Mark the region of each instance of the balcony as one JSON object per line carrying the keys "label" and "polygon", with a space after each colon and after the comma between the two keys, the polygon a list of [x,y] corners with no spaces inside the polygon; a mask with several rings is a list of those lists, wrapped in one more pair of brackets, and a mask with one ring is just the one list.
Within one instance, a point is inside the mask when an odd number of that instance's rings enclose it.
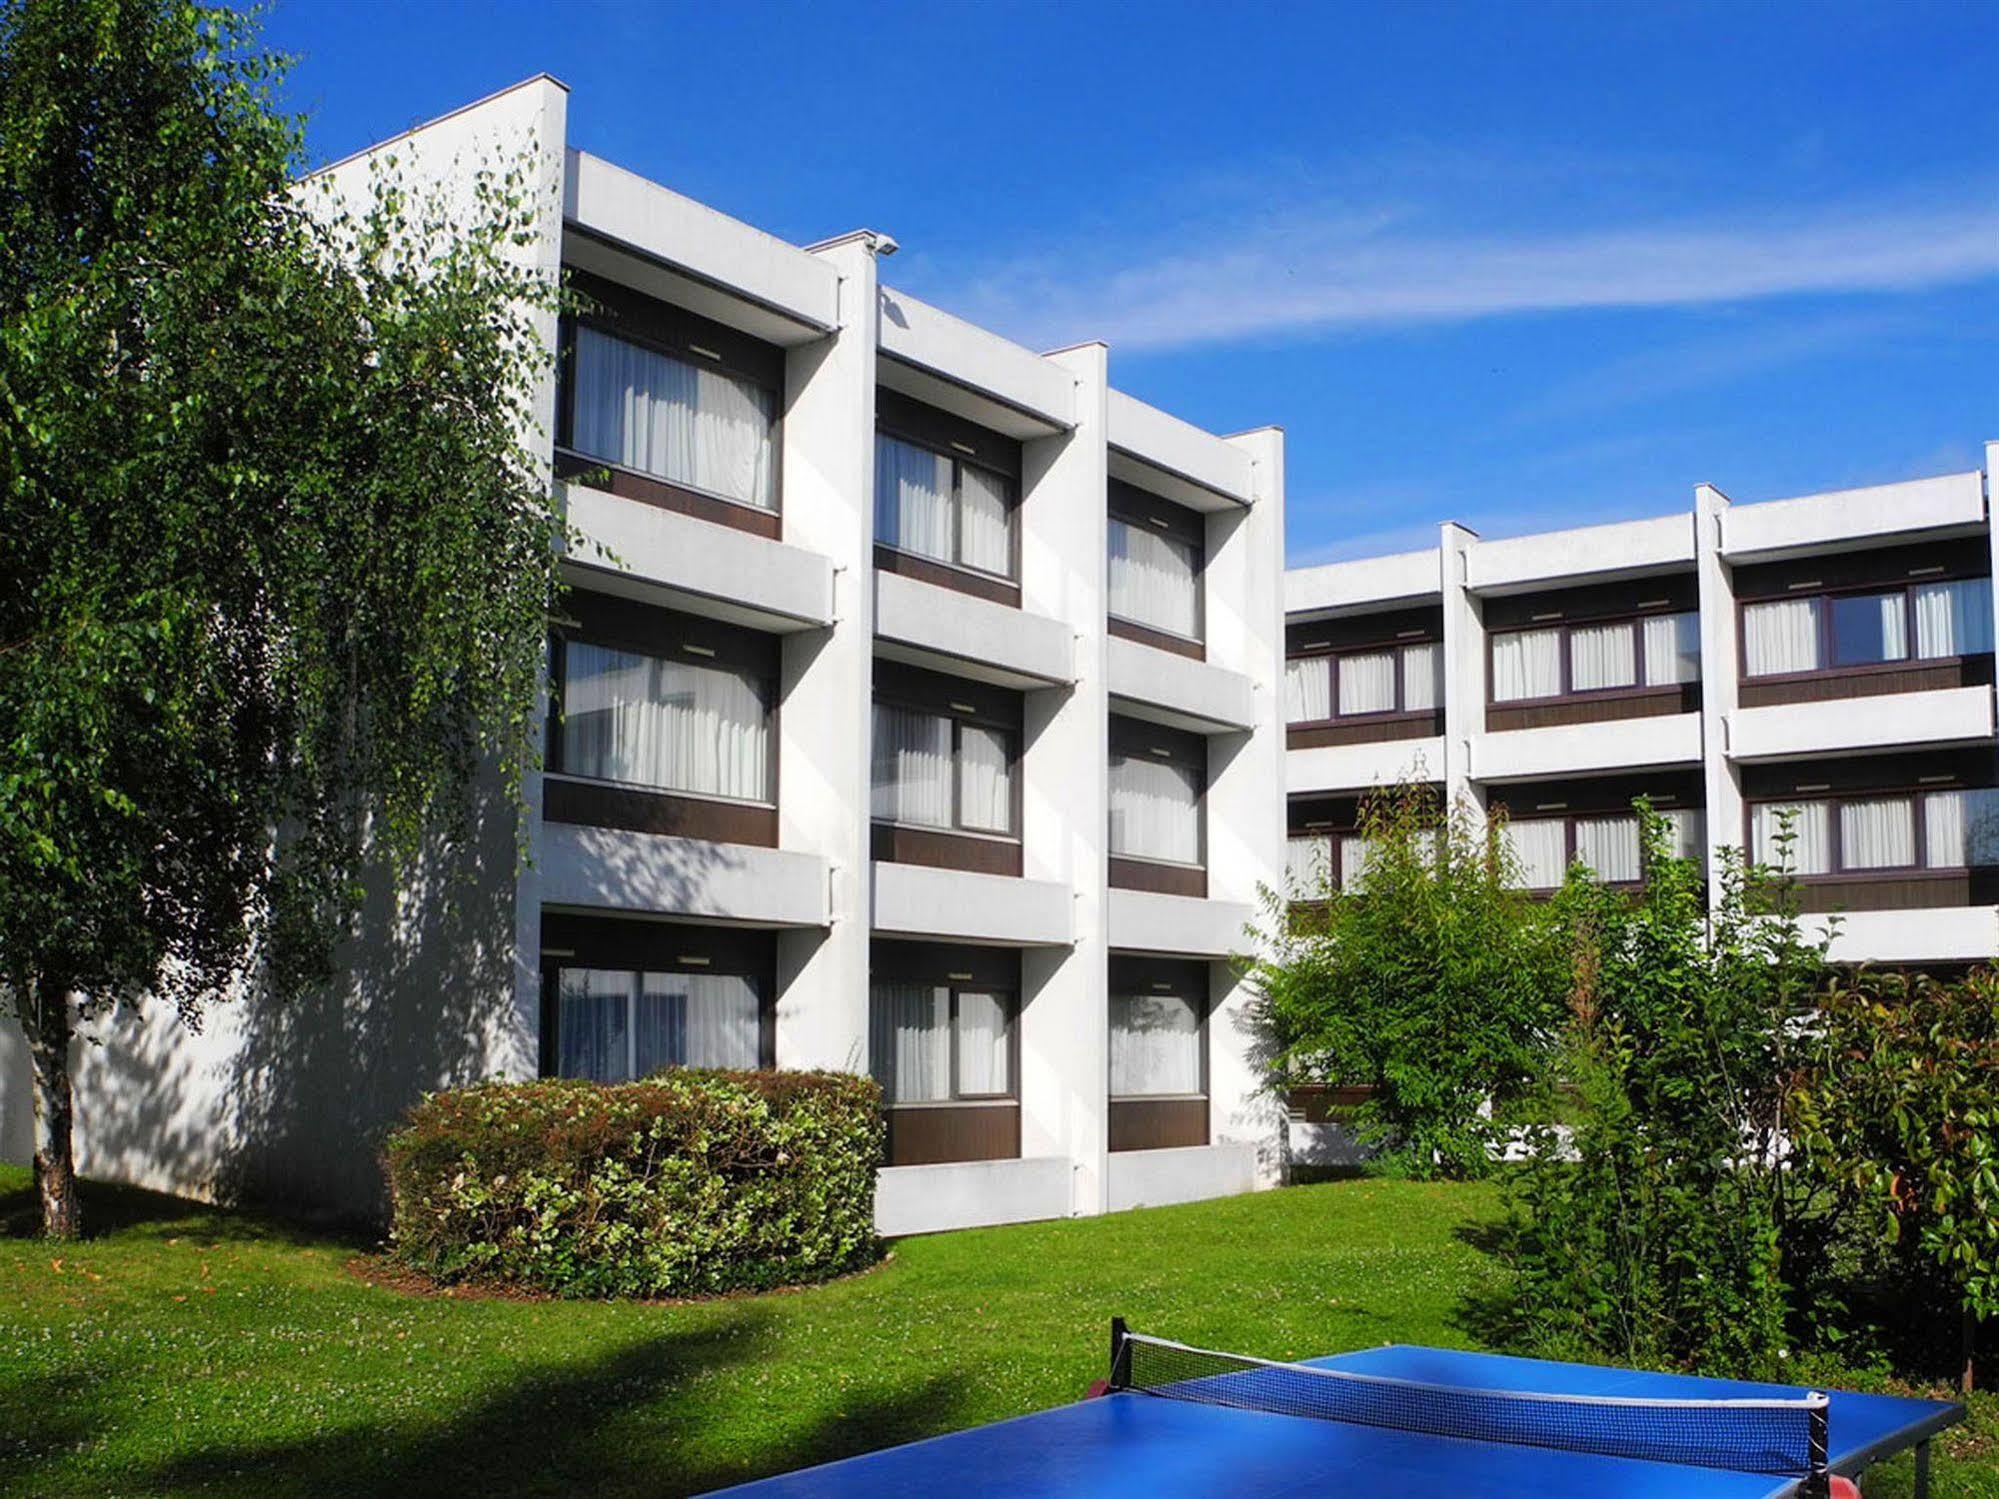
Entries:
{"label": "balcony", "polygon": [[1067,946],[1074,941],[1073,896],[1069,887],[1052,882],[901,863],[876,862],[872,865],[873,929],[879,935],[1022,946]]}
{"label": "balcony", "polygon": [[[1917,964],[1990,961],[1999,951],[1999,908],[1987,905],[1841,912],[1829,956],[1841,963]],[[1808,932],[1823,931],[1826,917],[1803,917]]]}
{"label": "balcony", "polygon": [[823,927],[829,924],[829,869],[823,858],[805,853],[562,823],[543,823],[539,830],[536,852],[543,906],[567,911],[724,920],[743,925],[778,927]]}
{"label": "balcony", "polygon": [[829,560],[817,553],[570,481],[559,486],[568,521],[582,533],[583,541],[571,543],[563,565],[567,579],[589,589],[777,633],[824,627],[834,619],[833,571]]}
{"label": "balcony", "polygon": [[1699,764],[1702,752],[1701,716],[1695,712],[1667,716],[1603,721],[1479,734],[1473,737],[1469,771],[1474,779],[1491,782],[1589,774],[1610,770],[1637,769]]}
{"label": "balcony", "polygon": [[1108,945],[1115,950],[1208,959],[1226,958],[1245,949],[1249,940],[1245,931],[1258,914],[1250,905],[1239,902],[1198,898],[1113,887],[1108,892]]}
{"label": "balcony", "polygon": [[1365,790],[1413,780],[1435,781],[1443,778],[1445,766],[1445,739],[1440,736],[1422,738],[1291,749],[1285,755],[1286,790],[1290,794]]}
{"label": "balcony", "polygon": [[911,664],[1020,690],[1070,684],[1076,679],[1074,633],[1065,622],[879,569],[875,571],[875,632],[880,655]]}
{"label": "balcony", "polygon": [[1855,550],[1891,542],[1898,545],[1923,540],[1984,536],[1985,508],[1982,474],[1973,472],[1735,507],[1722,511],[1721,553],[1731,563],[1772,561],[1811,553]]}
{"label": "balcony", "polygon": [[1901,693],[1891,698],[1852,698],[1739,709],[1725,716],[1725,753],[1736,762],[1751,762],[1919,746],[1942,747],[1990,742],[1995,730],[1993,689],[1981,686]]}
{"label": "balcony", "polygon": [[1108,638],[1108,684],[1114,712],[1202,734],[1248,731],[1256,725],[1253,684],[1246,675],[1118,637]]}

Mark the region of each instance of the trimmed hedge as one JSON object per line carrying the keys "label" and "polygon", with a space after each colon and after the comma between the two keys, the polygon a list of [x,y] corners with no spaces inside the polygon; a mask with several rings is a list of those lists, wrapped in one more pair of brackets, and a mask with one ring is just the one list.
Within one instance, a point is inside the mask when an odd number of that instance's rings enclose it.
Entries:
{"label": "trimmed hedge", "polygon": [[869,1264],[880,1253],[873,1225],[874,1174],[882,1158],[884,1131],[879,1090],[872,1080],[848,1074],[677,1069],[615,1086],[559,1079],[481,1085],[427,1096],[386,1143],[385,1160],[393,1206],[393,1255],[437,1280],[496,1279],[565,1296],[674,1296],[771,1287],[823,1279]]}

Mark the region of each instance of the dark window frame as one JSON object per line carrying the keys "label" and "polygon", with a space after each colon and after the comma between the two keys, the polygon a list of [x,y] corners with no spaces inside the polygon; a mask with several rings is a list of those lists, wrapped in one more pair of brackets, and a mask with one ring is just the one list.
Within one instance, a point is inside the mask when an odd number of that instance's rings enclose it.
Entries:
{"label": "dark window frame", "polygon": [[[1346,646],[1291,653],[1286,656],[1287,669],[1292,661],[1330,660],[1329,691],[1330,716],[1318,719],[1287,720],[1285,727],[1306,729],[1340,725],[1395,722],[1431,718],[1443,711],[1443,674],[1442,641],[1440,637],[1425,635],[1420,638],[1398,639],[1365,646]],[[1338,711],[1340,662],[1345,658],[1378,655],[1385,651],[1392,653],[1395,661],[1396,708],[1344,715]],[[1403,653],[1406,648],[1430,645],[1438,650],[1437,692],[1438,704],[1430,708],[1410,708],[1406,706],[1406,675]]]}
{"label": "dark window frame", "polygon": [[1181,766],[1194,772],[1199,788],[1195,797],[1198,861],[1191,863],[1119,851],[1112,845],[1109,813],[1105,825],[1107,858],[1172,870],[1198,870],[1205,876],[1209,854],[1208,797],[1210,792],[1206,740],[1199,735],[1112,713],[1107,733],[1107,775],[1118,759],[1152,760]]}
{"label": "dark window frame", "polygon": [[[1018,1106],[1021,1092],[1020,1027],[1023,988],[1016,954],[1011,954],[1013,973],[1004,974],[982,953],[945,944],[914,942],[876,943],[872,946],[869,977],[869,1035],[873,1033],[874,987],[877,981],[949,989],[949,1057],[946,1074],[951,1095],[940,1099],[899,1101],[883,1097],[885,1111]],[[960,997],[963,992],[999,997],[1006,1015],[1008,1090],[1002,1093],[967,1094],[959,1092],[960,1026]],[[869,1053],[868,1076],[876,1076],[874,1057]]]}
{"label": "dark window frame", "polygon": [[[1789,876],[1801,884],[1826,885],[1872,881],[1915,875],[1962,875],[1999,867],[1999,863],[1936,865],[1927,863],[1927,823],[1924,803],[1930,795],[1996,790],[1992,785],[1977,785],[1959,781],[1944,785],[1935,780],[1870,787],[1850,787],[1795,791],[1787,794],[1744,797],[1741,845],[1753,861],[1755,810],[1769,806],[1794,806],[1821,801],[1829,805],[1828,850],[1832,867],[1824,872]],[[1913,864],[1845,869],[1839,812],[1845,804],[1898,799],[1907,798],[1911,803]]]}
{"label": "dark window frame", "polygon": [[[562,605],[570,617],[550,623],[544,775],[561,781],[656,796],[775,811],[780,784],[781,647],[775,639],[750,630],[697,616],[578,590],[566,595]],[[766,796],[746,798],[592,776],[566,769],[563,730],[567,684],[567,648],[573,642],[640,654],[653,659],[739,673],[759,680],[766,705]],[[678,655],[666,655],[656,631],[680,631]]]}
{"label": "dark window frame", "polygon": [[1106,493],[1106,518],[1150,532],[1157,532],[1192,548],[1195,559],[1193,578],[1195,610],[1195,634],[1188,635],[1116,613],[1110,606],[1109,577],[1110,557],[1107,526],[1104,571],[1107,625],[1122,627],[1111,633],[1186,655],[1196,650],[1204,660],[1206,647],[1208,550],[1205,519],[1192,510],[1114,477],[1108,481]]}
{"label": "dark window frame", "polygon": [[[957,703],[942,708],[913,694],[876,689],[870,707],[879,706],[946,720],[951,726],[951,821],[947,826],[876,816],[870,806],[870,820],[874,825],[961,837],[984,839],[1018,846],[1022,841],[1023,806],[1021,765],[1023,736],[1018,722],[1011,723],[968,704],[974,711],[964,711]],[[961,777],[963,729],[968,725],[1000,734],[1005,740],[1009,778],[1009,829],[1002,833],[963,822]]]}
{"label": "dark window frame", "polygon": [[[1568,701],[1588,701],[1682,692],[1701,683],[1706,673],[1706,661],[1700,661],[1701,673],[1690,681],[1652,683],[1648,679],[1641,624],[1649,619],[1692,615],[1698,620],[1699,609],[1670,603],[1655,607],[1589,617],[1551,619],[1485,631],[1486,707],[1505,709]],[[1494,663],[1496,646],[1500,637],[1549,631],[1558,633],[1561,689],[1555,693],[1504,699],[1497,699]],[[1623,624],[1633,630],[1635,681],[1631,684],[1589,689],[1573,689],[1572,632],[1579,629],[1598,630]]]}
{"label": "dark window frame", "polygon": [[[1019,586],[1021,568],[1021,477],[963,448],[972,446],[922,430],[922,424],[877,414],[876,433],[951,462],[951,558],[943,558],[905,547],[876,533],[872,538],[873,545],[882,551],[923,564],[948,569],[967,575],[971,579]],[[1003,574],[963,561],[963,471],[968,465],[1000,481],[1005,487],[1008,536],[1008,570]],[[877,469],[871,511],[878,507],[880,476]]]}
{"label": "dark window frame", "polygon": [[[688,310],[592,274],[571,270],[571,284],[599,305],[564,314],[559,321],[555,450],[575,478],[595,468],[630,476],[641,483],[728,507],[768,522],[782,520],[784,488],[785,358],[783,351]],[[586,452],[575,446],[575,333],[580,326],[696,368],[712,368],[757,387],[770,396],[773,415],[770,430],[773,504],[768,507]]]}
{"label": "dark window frame", "polygon": [[[1830,586],[1796,584],[1784,591],[1737,598],[1735,605],[1738,683],[1757,686],[1959,666],[1993,653],[1978,652],[1929,657],[1917,656],[1914,593],[1918,588],[1940,584],[1990,579],[1990,573],[1972,568],[1958,570],[1945,563],[1912,570],[1900,580],[1858,581]],[[1832,661],[1835,640],[1832,601],[1898,593],[1903,595],[1903,624],[1909,654],[1896,660],[1825,665],[1800,671],[1753,674],[1748,669],[1746,612],[1753,607],[1804,599],[1816,600],[1816,638],[1820,661]]]}
{"label": "dark window frame", "polygon": [[1114,955],[1109,965],[1107,989],[1109,998],[1152,998],[1161,994],[1191,1000],[1198,1012],[1199,1091],[1191,1094],[1120,1094],[1111,1091],[1109,1059],[1110,1015],[1106,1011],[1106,1101],[1111,1104],[1130,1103],[1212,1101],[1212,1066],[1210,1036],[1213,1002],[1205,966],[1193,960],[1159,959]]}

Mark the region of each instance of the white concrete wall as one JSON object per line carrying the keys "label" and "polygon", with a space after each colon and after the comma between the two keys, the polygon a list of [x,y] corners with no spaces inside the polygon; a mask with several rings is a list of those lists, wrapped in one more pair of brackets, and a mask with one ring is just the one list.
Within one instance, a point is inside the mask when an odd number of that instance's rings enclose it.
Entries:
{"label": "white concrete wall", "polygon": [[1443,763],[1436,771],[1443,778],[1447,805],[1483,808],[1483,791],[1473,778],[1472,743],[1483,732],[1486,696],[1486,646],[1481,605],[1467,585],[1469,552],[1477,543],[1477,535],[1461,525],[1446,522],[1440,529],[1440,565],[1443,629],[1445,730]]}
{"label": "white concrete wall", "polygon": [[755,924],[826,928],[830,922],[828,862],[819,854],[792,849],[776,849],[553,822],[541,826],[538,849],[541,900],[549,907],[636,915],[663,914],[678,918],[732,920]]}
{"label": "white concrete wall", "polygon": [[1019,687],[1061,686],[1076,680],[1076,636],[1071,626],[1061,619],[1002,604],[890,572],[874,572],[876,638],[908,648],[909,658],[930,668]]}
{"label": "white concrete wall", "polygon": [[[1248,674],[1208,661],[1199,661],[1120,637],[1111,637],[1107,642],[1110,693],[1118,700],[1113,711],[1179,727],[1198,733],[1249,729],[1257,723],[1256,683]],[[1210,559],[1210,655],[1220,659],[1212,638],[1217,588],[1214,571],[1220,558]],[[1242,529],[1250,525],[1246,516],[1230,515],[1228,519]],[[1217,528],[1211,518],[1211,533]]]}
{"label": "white concrete wall", "polygon": [[1836,700],[1736,709],[1727,722],[1726,751],[1736,761],[1773,760],[1843,754],[1861,750],[1979,744],[1990,741],[1994,733],[1994,693],[1990,687],[1975,686]]}
{"label": "white concrete wall", "polygon": [[1688,713],[1471,735],[1471,774],[1483,782],[1591,774],[1616,769],[1699,765],[1702,752],[1701,714]]}
{"label": "white concrete wall", "polygon": [[938,940],[1068,948],[1074,933],[1074,895],[1070,883],[1003,876],[901,863],[878,862],[873,865],[873,922],[876,933]]}
{"label": "white concrete wall", "polygon": [[875,1217],[876,1231],[885,1238],[1070,1216],[1072,1164],[1066,1156],[1026,1156],[1016,1159],[882,1168],[877,1175]]}
{"label": "white concrete wall", "polygon": [[1264,1181],[1257,1146],[1237,1141],[1204,1146],[1116,1152],[1109,1157],[1107,1209],[1113,1211],[1194,1201],[1252,1191]]}

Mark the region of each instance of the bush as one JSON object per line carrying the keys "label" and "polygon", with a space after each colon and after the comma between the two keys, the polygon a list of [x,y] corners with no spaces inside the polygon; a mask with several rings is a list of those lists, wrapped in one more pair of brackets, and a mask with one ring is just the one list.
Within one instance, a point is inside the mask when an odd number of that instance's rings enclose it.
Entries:
{"label": "bush", "polygon": [[1524,892],[1505,839],[1472,807],[1445,808],[1430,787],[1412,783],[1371,796],[1361,812],[1369,852],[1363,874],[1336,890],[1327,876],[1309,888],[1267,893],[1263,954],[1250,975],[1273,1046],[1277,1085],[1316,1083],[1370,1090],[1355,1112],[1355,1132],[1364,1143],[1381,1148],[1385,1164],[1417,1176],[1474,1177],[1491,1168],[1494,1111],[1502,1115],[1539,1071],[1548,1039],[1559,1025],[1566,974],[1547,906]]}
{"label": "bush", "polygon": [[1822,1217],[1810,1174],[1794,1170],[1786,1136],[1791,1097],[1819,1042],[1811,1020],[1825,974],[1825,945],[1805,938],[1787,883],[1728,860],[1711,917],[1697,864],[1671,857],[1667,825],[1640,803],[1647,886],[1637,899],[1573,875],[1554,904],[1572,959],[1569,1014],[1548,1082],[1569,1122],[1533,1130],[1530,1157],[1510,1187],[1512,1221],[1501,1251],[1512,1273],[1511,1297],[1499,1335],[1538,1352],[1649,1364],[1708,1366],[1745,1374],[1774,1371],[1793,1331],[1785,1245]]}
{"label": "bush", "polygon": [[870,1079],[842,1073],[675,1070],[619,1086],[553,1079],[522,1083],[493,1083],[427,1096],[386,1144],[386,1163],[393,1204],[393,1252],[400,1261],[438,1280],[494,1279],[567,1296],[672,1296],[768,1287],[823,1279],[863,1266],[879,1255],[873,1224],[874,1174],[881,1160],[884,1133],[879,1090]]}

